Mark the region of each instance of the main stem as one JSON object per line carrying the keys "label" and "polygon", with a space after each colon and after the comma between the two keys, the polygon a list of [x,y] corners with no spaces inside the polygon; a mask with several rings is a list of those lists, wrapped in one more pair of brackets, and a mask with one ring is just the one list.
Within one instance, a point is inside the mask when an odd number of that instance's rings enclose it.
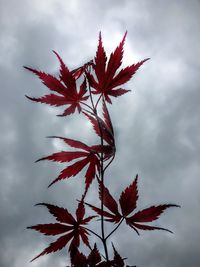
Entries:
{"label": "main stem", "polygon": [[[104,196],[103,192],[104,188],[104,165],[103,156],[103,152],[101,152],[100,159],[100,171],[101,189],[101,228],[102,238],[101,238],[104,248],[106,261],[108,262],[109,260],[108,251],[107,247],[105,234],[104,227],[104,218],[103,211],[104,209],[103,204]],[[100,131],[101,145],[103,148],[103,134],[100,122],[99,121],[97,111],[97,106],[101,97],[100,96],[95,106],[92,97],[90,85],[89,86],[89,90],[90,98],[94,114],[95,114],[98,124],[99,129]]]}
{"label": "main stem", "polygon": [[[101,190],[101,224],[102,236],[102,240],[105,252],[106,260],[109,261],[107,246],[106,241],[104,229],[104,220],[103,209],[104,211],[103,206],[104,196],[103,192],[104,188],[104,177],[103,160],[103,155],[101,152],[101,165],[100,169],[101,168],[100,172],[101,186],[102,187]],[[103,144],[103,140],[101,136],[101,141]]]}

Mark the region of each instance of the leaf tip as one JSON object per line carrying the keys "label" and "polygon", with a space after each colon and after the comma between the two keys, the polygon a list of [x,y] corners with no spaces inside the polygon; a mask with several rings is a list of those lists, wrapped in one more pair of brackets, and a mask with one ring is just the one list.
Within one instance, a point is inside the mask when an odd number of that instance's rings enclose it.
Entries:
{"label": "leaf tip", "polygon": [[123,44],[124,43],[128,32],[126,29],[123,39],[122,40]]}
{"label": "leaf tip", "polygon": [[25,95],[26,98],[30,100],[33,100],[33,98],[28,96],[29,95]]}
{"label": "leaf tip", "polygon": [[37,203],[33,206],[38,206],[47,205],[45,203]]}
{"label": "leaf tip", "polygon": [[56,136],[46,136],[46,138],[59,138]]}
{"label": "leaf tip", "polygon": [[34,162],[35,163],[36,163],[42,160],[42,158],[39,159]]}
{"label": "leaf tip", "polygon": [[47,188],[49,188],[57,181],[55,180],[53,181],[49,184]]}
{"label": "leaf tip", "polygon": [[147,58],[142,61],[145,62],[151,59],[152,58]]}

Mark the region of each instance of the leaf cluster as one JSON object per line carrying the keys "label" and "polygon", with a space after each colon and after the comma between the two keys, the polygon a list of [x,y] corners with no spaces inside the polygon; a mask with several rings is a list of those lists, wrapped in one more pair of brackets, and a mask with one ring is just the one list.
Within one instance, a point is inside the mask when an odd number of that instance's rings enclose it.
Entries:
{"label": "leaf cluster", "polygon": [[[38,255],[32,259],[32,261],[46,254],[58,251],[67,246],[71,261],[71,266],[76,267],[109,267],[113,266],[117,267],[121,267],[125,266],[124,259],[119,254],[113,245],[113,255],[111,260],[108,252],[107,243],[108,239],[119,227],[123,221],[138,234],[140,230],[164,230],[170,232],[170,230],[153,225],[148,224],[156,220],[168,208],[178,206],[174,204],[165,204],[153,206],[136,212],[138,197],[138,174],[130,185],[120,195],[119,200],[115,200],[110,191],[105,185],[105,172],[114,160],[116,151],[116,146],[114,130],[108,108],[108,105],[112,103],[113,98],[119,97],[131,91],[123,87],[129,81],[148,58],[123,68],[121,67],[123,57],[125,40],[127,33],[123,36],[122,40],[108,58],[103,45],[101,33],[100,34],[96,54],[93,59],[76,69],[70,70],[57,52],[53,51],[57,58],[60,64],[59,77],[26,66],[25,69],[35,74],[51,92],[39,97],[34,97],[26,96],[29,100],[57,107],[64,107],[63,112],[57,116],[64,117],[75,114],[77,112],[88,120],[93,127],[94,132],[99,139],[98,143],[91,145],[67,137],[55,136],[49,136],[49,138],[58,139],[73,150],[62,150],[38,159],[37,162],[46,160],[55,162],[65,164],[64,168],[58,175],[49,185],[49,187],[62,180],[67,180],[70,178],[84,173],[85,186],[74,216],[65,208],[59,207],[55,205],[46,203],[40,203],[36,205],[45,206],[49,212],[56,220],[56,222],[47,224],[39,224],[28,227],[45,235],[59,237]],[[87,194],[93,181],[97,181],[96,200],[100,202],[100,207],[87,202]],[[89,236],[92,234],[103,243],[105,255],[99,252],[96,243],[92,246]],[[101,234],[95,232],[88,227],[89,223],[98,217],[101,222],[100,228]],[[87,256],[82,253],[79,248],[82,242],[91,251]],[[110,222],[113,226],[113,230],[109,233],[105,233],[104,224]],[[95,214],[91,216],[86,216],[86,206],[91,208]]]}

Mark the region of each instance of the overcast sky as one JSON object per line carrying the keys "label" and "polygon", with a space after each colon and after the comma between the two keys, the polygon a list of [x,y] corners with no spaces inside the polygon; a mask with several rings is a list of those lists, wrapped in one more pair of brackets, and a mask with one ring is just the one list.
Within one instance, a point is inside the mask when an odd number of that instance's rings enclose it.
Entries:
{"label": "overcast sky", "polygon": [[[112,238],[118,251],[128,259],[127,264],[143,267],[197,267],[200,263],[200,166],[199,162],[200,148],[200,90],[199,59],[200,53],[199,36],[200,22],[200,1],[163,0],[65,0],[34,0],[30,1],[20,0],[0,0],[0,77],[1,83],[0,116],[0,175],[1,179],[0,202],[0,236],[1,240],[0,255],[0,267],[63,267],[67,265],[67,248],[57,253],[42,257],[32,263],[28,262],[55,239],[44,237],[40,234],[26,229],[30,225],[53,222],[53,219],[43,207],[33,207],[37,202],[46,202],[66,207],[73,213],[76,206],[76,200],[83,191],[83,179],[77,177],[58,183],[47,190],[48,184],[55,178],[63,167],[58,164],[48,162],[34,163],[35,160],[63,148],[61,143],[44,138],[49,135],[58,135],[81,140],[90,143],[97,140],[86,120],[78,114],[72,117],[60,118],[54,115],[62,112],[63,108],[53,108],[28,101],[23,95],[42,96],[47,90],[36,77],[22,68],[23,65],[40,69],[50,73],[58,73],[59,63],[51,50],[56,50],[62,57],[69,68],[75,68],[94,57],[98,40],[98,35],[101,30],[106,51],[110,53],[118,44],[126,30],[128,31],[125,48],[124,66],[134,63],[147,57],[151,58],[124,88],[133,90],[128,94],[113,100],[113,105],[109,107],[112,117],[117,139],[117,156],[107,175],[107,184],[114,196],[119,197],[120,192],[132,181],[137,172],[139,176],[139,196],[138,207],[145,208],[152,204],[171,203],[181,204],[182,208],[169,210],[156,222],[157,226],[165,227],[173,231],[173,235],[164,231],[144,232],[138,237],[135,232],[125,225]],[[88,200],[96,202],[93,185]]]}

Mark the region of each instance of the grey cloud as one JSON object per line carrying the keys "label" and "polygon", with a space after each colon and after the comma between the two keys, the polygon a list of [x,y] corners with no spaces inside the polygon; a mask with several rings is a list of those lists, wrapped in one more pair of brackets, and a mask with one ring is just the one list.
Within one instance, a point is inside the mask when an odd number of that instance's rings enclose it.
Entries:
{"label": "grey cloud", "polygon": [[[107,175],[107,185],[112,187],[111,191],[117,199],[120,193],[132,180],[136,173],[140,173],[139,186],[140,197],[138,203],[138,208],[144,208],[150,205],[171,202],[180,204],[183,208],[170,210],[160,218],[158,225],[171,229],[174,235],[163,232],[142,233],[139,237],[124,225],[112,239],[120,253],[128,259],[127,263],[136,264],[141,267],[197,266],[200,261],[198,248],[200,240],[199,214],[199,140],[199,97],[199,12],[200,6],[199,1],[125,1],[68,1],[68,4],[60,0],[42,1],[10,1],[1,4],[0,31],[0,40],[1,56],[0,61],[1,95],[0,101],[1,123],[0,141],[1,145],[0,165],[1,181],[0,205],[1,209],[0,234],[1,241],[0,266],[4,267],[37,266],[63,266],[67,264],[66,249],[54,255],[46,256],[31,264],[29,260],[46,246],[52,240],[31,231],[25,230],[26,226],[38,223],[49,222],[51,218],[45,209],[32,206],[36,203],[44,201],[67,207],[72,213],[77,199],[82,192],[83,184],[82,177],[73,178],[66,182],[62,182],[47,190],[47,186],[56,176],[63,167],[52,163],[33,163],[37,158],[55,152],[55,147],[52,141],[44,136],[58,134],[80,139],[86,142],[95,142],[91,128],[87,127],[83,130],[85,123],[84,117],[78,124],[78,117],[63,119],[55,117],[61,109],[54,110],[44,105],[31,103],[23,95],[38,96],[46,92],[46,88],[32,75],[23,69],[23,64],[53,73],[58,72],[58,63],[51,51],[57,50],[69,66],[73,68],[94,56],[98,37],[98,31],[102,30],[104,40],[110,49],[116,46],[116,37],[128,30],[126,43],[134,60],[150,57],[152,58],[140,69],[133,80],[125,86],[133,91],[119,99],[113,99],[113,105],[109,107],[114,123],[117,141],[117,157]],[[94,201],[94,184],[88,199]],[[131,59],[125,49],[125,58]],[[123,109],[123,118],[119,111]]]}

